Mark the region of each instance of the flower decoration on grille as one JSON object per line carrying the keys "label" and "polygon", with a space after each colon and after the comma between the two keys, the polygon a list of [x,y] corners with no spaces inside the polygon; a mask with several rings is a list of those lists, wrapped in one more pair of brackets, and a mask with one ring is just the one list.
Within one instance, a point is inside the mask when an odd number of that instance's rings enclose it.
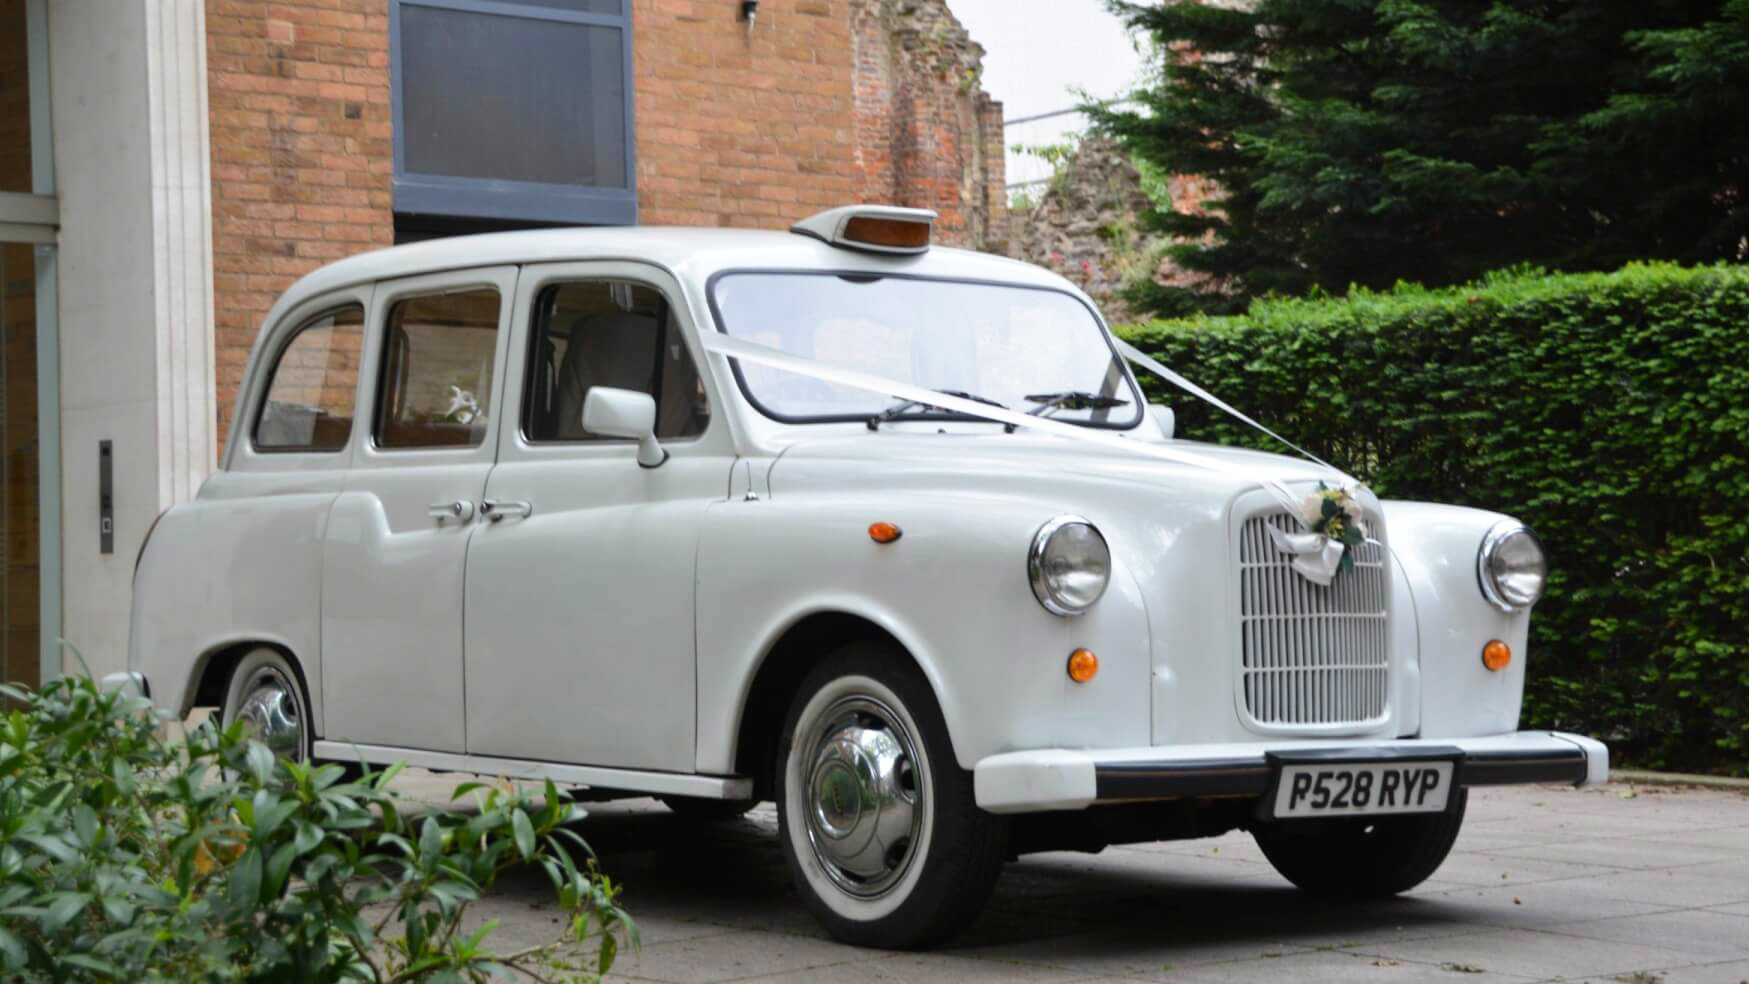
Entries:
{"label": "flower decoration on grille", "polygon": [[1341,545],[1342,551],[1337,567],[1337,573],[1352,571],[1354,550],[1365,542],[1368,534],[1361,506],[1347,488],[1331,488],[1320,481],[1318,491],[1305,497],[1301,505],[1301,518],[1307,529]]}

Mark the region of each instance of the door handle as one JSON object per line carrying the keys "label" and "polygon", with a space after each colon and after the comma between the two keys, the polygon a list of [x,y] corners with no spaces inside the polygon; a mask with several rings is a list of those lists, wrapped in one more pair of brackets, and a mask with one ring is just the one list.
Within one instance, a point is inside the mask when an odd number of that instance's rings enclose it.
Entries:
{"label": "door handle", "polygon": [[428,506],[428,514],[432,517],[439,520],[448,520],[452,519],[465,522],[471,519],[474,513],[474,504],[468,500],[456,500],[449,502],[435,503]]}
{"label": "door handle", "polygon": [[533,507],[530,502],[519,500],[488,500],[481,502],[480,511],[482,517],[494,523],[499,522],[508,515],[514,515],[522,518],[526,518],[532,515]]}

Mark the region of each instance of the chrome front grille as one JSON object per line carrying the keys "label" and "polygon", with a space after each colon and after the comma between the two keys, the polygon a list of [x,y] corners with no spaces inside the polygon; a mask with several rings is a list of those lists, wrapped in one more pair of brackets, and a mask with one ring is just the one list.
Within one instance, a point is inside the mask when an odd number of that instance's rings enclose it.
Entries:
{"label": "chrome front grille", "polygon": [[1355,549],[1355,568],[1337,575],[1331,587],[1320,587],[1291,570],[1291,556],[1277,551],[1267,529],[1271,525],[1290,533],[1302,531],[1288,514],[1278,511],[1250,517],[1240,529],[1240,619],[1242,686],[1245,707],[1255,724],[1278,728],[1351,726],[1359,730],[1382,720],[1388,709],[1388,579],[1384,547],[1375,539]]}

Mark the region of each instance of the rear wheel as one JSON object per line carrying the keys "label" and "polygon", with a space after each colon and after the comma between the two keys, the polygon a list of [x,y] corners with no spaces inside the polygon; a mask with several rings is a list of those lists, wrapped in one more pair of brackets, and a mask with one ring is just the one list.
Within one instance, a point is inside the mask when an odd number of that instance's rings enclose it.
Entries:
{"label": "rear wheel", "polygon": [[311,752],[308,703],[297,674],[288,659],[276,651],[263,648],[246,653],[232,670],[221,709],[221,723],[228,728],[234,721],[242,721],[245,735],[260,742],[276,755],[297,761],[308,761]]}
{"label": "rear wheel", "polygon": [[1279,821],[1257,826],[1252,833],[1260,848],[1278,872],[1302,890],[1326,898],[1357,901],[1385,897],[1406,891],[1430,877],[1449,854],[1461,827],[1467,803],[1467,790],[1458,789],[1446,812],[1437,814],[1345,819],[1306,819]]}
{"label": "rear wheel", "polygon": [[790,870],[808,906],[835,938],[858,945],[901,948],[924,947],[955,934],[977,915],[990,894],[1004,858],[1006,825],[974,804],[971,776],[954,761],[946,725],[927,681],[903,652],[890,645],[857,642],[827,657],[808,675],[789,711],[779,743],[776,764],[780,835]]}

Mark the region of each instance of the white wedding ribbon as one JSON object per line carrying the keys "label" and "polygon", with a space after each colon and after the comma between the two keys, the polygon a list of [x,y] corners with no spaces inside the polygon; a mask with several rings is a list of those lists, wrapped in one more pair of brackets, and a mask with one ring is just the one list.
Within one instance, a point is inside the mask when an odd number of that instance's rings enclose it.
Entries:
{"label": "white wedding ribbon", "polygon": [[1118,351],[1126,359],[1149,370],[1169,383],[1212,405],[1257,430],[1271,437],[1314,462],[1341,474],[1337,469],[1305,449],[1283,437],[1254,419],[1228,404],[1180,374],[1154,359],[1124,340],[1112,335]]}
{"label": "white wedding ribbon", "polygon": [[1320,533],[1289,533],[1272,525],[1267,527],[1273,543],[1278,551],[1292,556],[1291,566],[1300,575],[1322,586],[1329,587],[1336,575],[1346,547],[1340,542]]}

